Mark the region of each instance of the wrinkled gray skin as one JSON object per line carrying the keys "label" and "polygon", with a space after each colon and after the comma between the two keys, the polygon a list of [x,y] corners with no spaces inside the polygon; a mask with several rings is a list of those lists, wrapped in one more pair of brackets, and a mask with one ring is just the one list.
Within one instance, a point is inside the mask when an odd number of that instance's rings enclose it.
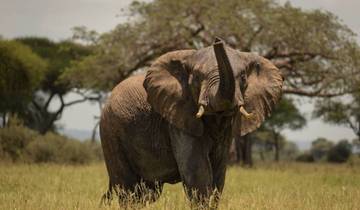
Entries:
{"label": "wrinkled gray skin", "polygon": [[[255,54],[239,52],[227,46],[218,39],[214,45],[200,50],[183,50],[167,53],[156,60],[145,75],[139,75],[131,77],[123,81],[115,87],[110,98],[102,112],[100,127],[101,140],[109,178],[109,191],[104,198],[110,198],[112,192],[118,187],[129,192],[134,192],[139,198],[144,195],[135,187],[142,182],[149,191],[157,192],[147,199],[154,201],[160,193],[164,183],[173,183],[182,182],[190,199],[196,204],[203,203],[216,191],[215,200],[217,200],[223,189],[230,142],[233,135],[244,135],[259,127],[280,97],[283,79],[278,69],[269,61]],[[241,106],[251,113],[252,117],[248,119],[238,111]],[[199,113],[200,106],[204,107],[204,113]]]}

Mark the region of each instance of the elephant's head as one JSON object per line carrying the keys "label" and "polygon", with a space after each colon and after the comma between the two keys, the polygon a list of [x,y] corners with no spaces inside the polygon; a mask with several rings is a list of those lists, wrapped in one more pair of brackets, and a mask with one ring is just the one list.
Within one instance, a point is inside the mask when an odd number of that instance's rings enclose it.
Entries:
{"label": "elephant's head", "polygon": [[233,128],[235,133],[244,135],[258,128],[265,119],[265,117],[270,115],[271,110],[280,98],[283,79],[279,70],[268,60],[260,56],[250,53],[239,52],[227,46],[220,40],[216,38],[215,45],[198,50],[184,50],[171,52],[164,55],[157,59],[152,65],[148,71],[144,82],[144,86],[148,95],[148,101],[156,112],[180,129],[192,135],[201,136],[204,128],[203,120],[201,118],[207,115],[221,115],[234,116],[235,120]]}

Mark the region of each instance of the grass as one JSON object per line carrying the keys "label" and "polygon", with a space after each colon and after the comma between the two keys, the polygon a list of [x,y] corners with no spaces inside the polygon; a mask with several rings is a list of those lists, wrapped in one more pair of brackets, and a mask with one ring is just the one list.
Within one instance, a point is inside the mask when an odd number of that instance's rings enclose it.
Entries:
{"label": "grass", "polygon": [[[246,169],[238,167],[230,167],[227,174],[226,184],[221,202],[220,209],[323,209],[360,209],[360,166],[317,164],[284,163],[276,165],[262,165],[252,169]],[[120,209],[114,200],[110,206],[99,208],[100,198],[107,188],[107,178],[104,164],[98,164],[83,166],[39,165],[22,165],[0,164],[0,209],[105,209]],[[189,209],[188,204],[180,184],[175,185],[166,185],[161,198],[153,204],[148,205],[143,209]]]}

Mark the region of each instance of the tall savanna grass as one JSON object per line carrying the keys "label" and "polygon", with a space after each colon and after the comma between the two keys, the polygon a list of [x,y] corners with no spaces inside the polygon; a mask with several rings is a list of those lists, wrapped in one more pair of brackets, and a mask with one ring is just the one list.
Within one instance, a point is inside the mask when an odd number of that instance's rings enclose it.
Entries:
{"label": "tall savanna grass", "polygon": [[[239,167],[230,167],[227,174],[225,187],[219,208],[224,209],[310,209],[360,209],[360,166],[345,164],[341,165],[319,164],[282,163],[278,164],[258,165],[252,169],[247,169]],[[109,206],[99,206],[101,196],[106,190],[108,181],[104,164],[100,163],[84,166],[52,165],[54,164],[35,165],[2,163],[0,167],[0,209],[63,209],[120,209],[115,199]],[[175,185],[166,185],[160,198],[156,203],[146,205],[143,209],[180,209],[189,209],[189,204],[184,194],[181,184]],[[139,206],[133,206],[135,210]]]}

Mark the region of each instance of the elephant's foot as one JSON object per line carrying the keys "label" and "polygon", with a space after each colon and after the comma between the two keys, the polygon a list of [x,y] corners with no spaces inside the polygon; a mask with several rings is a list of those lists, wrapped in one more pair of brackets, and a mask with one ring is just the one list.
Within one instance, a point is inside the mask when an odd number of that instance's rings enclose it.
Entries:
{"label": "elephant's foot", "polygon": [[147,205],[156,201],[159,197],[161,195],[163,184],[156,183],[152,182],[138,182],[140,183],[129,187],[123,188],[125,187],[113,186],[108,192],[104,194],[101,200],[101,204],[109,205],[114,197],[118,197],[119,204],[122,208],[127,209],[127,208],[136,209],[141,208]]}
{"label": "elephant's foot", "polygon": [[216,190],[210,191],[210,190],[205,193],[204,192],[200,192],[197,190],[186,190],[187,195],[190,201],[191,207],[191,209],[197,210],[210,209],[214,209],[214,210],[218,208],[218,204],[220,199],[220,193]]}

